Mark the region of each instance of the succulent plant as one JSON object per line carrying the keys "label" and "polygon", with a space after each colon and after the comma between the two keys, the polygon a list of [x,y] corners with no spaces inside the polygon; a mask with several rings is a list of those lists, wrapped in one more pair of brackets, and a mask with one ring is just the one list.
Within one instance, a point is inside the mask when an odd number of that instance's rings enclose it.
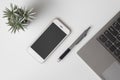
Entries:
{"label": "succulent plant", "polygon": [[34,14],[33,9],[30,9],[20,8],[16,5],[11,4],[10,7],[11,5],[11,9],[7,8],[5,9],[4,14],[4,18],[7,18],[8,22],[7,21],[8,26],[10,26],[12,27],[8,30],[15,33],[17,32],[15,31],[19,31],[21,29],[24,31],[27,25],[34,19],[34,16],[35,12]]}

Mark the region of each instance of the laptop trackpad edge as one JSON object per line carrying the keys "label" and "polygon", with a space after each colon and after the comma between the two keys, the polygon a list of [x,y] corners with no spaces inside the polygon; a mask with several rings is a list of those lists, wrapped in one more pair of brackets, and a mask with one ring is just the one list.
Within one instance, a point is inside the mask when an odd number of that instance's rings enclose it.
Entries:
{"label": "laptop trackpad edge", "polygon": [[116,60],[111,66],[104,71],[102,75],[105,80],[120,80],[120,65]]}

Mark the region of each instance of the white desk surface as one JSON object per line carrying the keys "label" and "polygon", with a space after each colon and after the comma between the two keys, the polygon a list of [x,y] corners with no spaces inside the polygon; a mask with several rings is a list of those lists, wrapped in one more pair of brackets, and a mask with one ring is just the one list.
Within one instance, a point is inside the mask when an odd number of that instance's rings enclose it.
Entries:
{"label": "white desk surface", "polygon": [[[100,30],[120,9],[120,0],[46,0],[42,8],[40,9],[40,0],[2,0],[0,3],[0,80],[101,80],[87,65],[76,53],[84,44],[94,36],[96,32]],[[39,63],[31,57],[27,51],[27,47],[29,47],[31,43],[36,37],[40,36],[42,32],[46,29],[48,24],[56,17],[58,17],[61,19],[71,28],[72,32],[71,34],[62,44],[50,57],[43,65]],[[6,6],[7,8],[11,2],[20,6],[28,6],[26,7],[33,6],[38,6],[37,10],[41,9],[37,16],[36,18],[28,27],[26,31],[21,31],[15,34],[10,34],[12,33],[8,32],[9,27],[5,24],[7,19],[3,19],[3,10],[4,10]],[[71,44],[89,25],[93,26],[88,35],[85,39],[74,48],[64,60],[59,63],[58,64],[57,59]]]}

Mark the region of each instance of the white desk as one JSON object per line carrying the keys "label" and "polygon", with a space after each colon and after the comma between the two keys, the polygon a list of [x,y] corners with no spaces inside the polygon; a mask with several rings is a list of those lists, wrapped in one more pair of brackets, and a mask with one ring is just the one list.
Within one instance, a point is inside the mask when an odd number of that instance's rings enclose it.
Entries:
{"label": "white desk", "polygon": [[[21,6],[32,6],[37,5],[34,3],[36,3],[40,4],[39,0],[1,0],[0,5],[0,80],[100,80],[100,79],[86,64],[81,58],[77,56],[76,52],[94,35],[99,30],[120,10],[120,0],[45,0],[48,2],[44,4],[44,5],[37,18],[29,25],[27,30],[25,32],[23,31],[19,31],[21,32],[14,34],[10,34],[12,33],[8,32],[9,27],[5,24],[6,20],[2,18],[3,16],[3,10],[7,7],[8,7],[10,3],[14,3]],[[43,65],[39,63],[31,57],[27,51],[27,48],[36,37],[40,36],[43,31],[44,30],[45,30],[50,21],[56,17],[57,17],[61,18],[71,29],[72,33],[63,43],[52,55]],[[71,44],[89,25],[93,25],[93,26],[89,34],[80,44],[76,46],[64,60],[59,63],[58,64],[57,59]]]}

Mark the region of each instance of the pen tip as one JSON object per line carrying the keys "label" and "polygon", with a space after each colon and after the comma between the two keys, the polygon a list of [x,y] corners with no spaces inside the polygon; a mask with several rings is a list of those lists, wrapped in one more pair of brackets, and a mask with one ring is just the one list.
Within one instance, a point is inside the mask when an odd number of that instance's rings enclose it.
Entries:
{"label": "pen tip", "polygon": [[91,27],[91,26],[87,28],[86,32],[88,32]]}
{"label": "pen tip", "polygon": [[58,59],[57,62],[60,62],[62,60]]}

